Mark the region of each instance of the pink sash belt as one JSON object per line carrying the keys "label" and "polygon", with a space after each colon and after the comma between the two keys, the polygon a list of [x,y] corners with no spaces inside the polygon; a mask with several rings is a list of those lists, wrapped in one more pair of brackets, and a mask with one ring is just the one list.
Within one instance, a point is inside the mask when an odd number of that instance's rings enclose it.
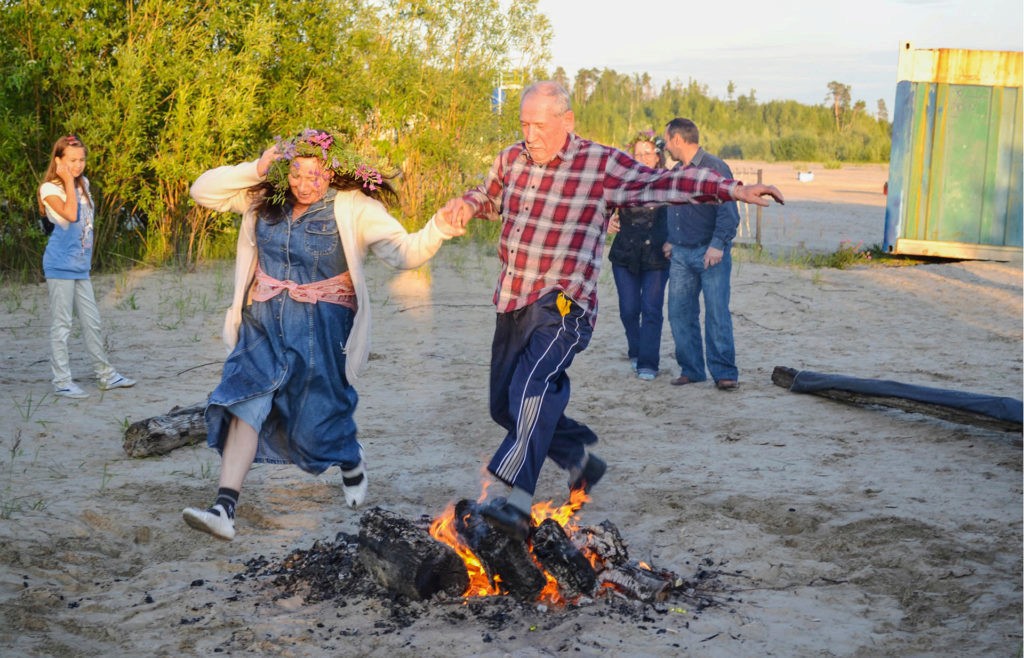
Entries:
{"label": "pink sash belt", "polygon": [[357,310],[357,299],[349,271],[322,281],[305,284],[298,284],[291,280],[280,281],[269,276],[257,265],[251,298],[255,301],[266,301],[287,290],[290,297],[295,301],[314,304],[321,301],[345,306],[353,310]]}

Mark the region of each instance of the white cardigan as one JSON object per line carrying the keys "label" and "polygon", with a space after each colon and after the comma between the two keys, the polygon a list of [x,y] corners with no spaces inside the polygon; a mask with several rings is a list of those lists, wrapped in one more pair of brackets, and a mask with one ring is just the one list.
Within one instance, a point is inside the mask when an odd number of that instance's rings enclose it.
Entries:
{"label": "white cardigan", "polygon": [[[390,266],[401,269],[413,269],[423,264],[437,252],[443,242],[454,236],[454,232],[435,215],[420,231],[410,234],[392,217],[381,203],[357,190],[337,192],[334,207],[339,234],[356,294],[358,308],[346,347],[346,377],[353,382],[365,366],[369,357],[371,324],[370,303],[364,272],[364,261],[369,250]],[[264,180],[257,173],[257,160],[233,166],[219,167],[203,173],[190,188],[191,197],[200,206],[222,212],[232,211],[242,214],[237,247],[233,299],[225,318],[222,338],[230,351],[237,343],[243,305],[249,303],[248,294],[257,263],[257,249],[255,237],[255,214],[252,210],[253,202],[248,192],[249,188]]]}

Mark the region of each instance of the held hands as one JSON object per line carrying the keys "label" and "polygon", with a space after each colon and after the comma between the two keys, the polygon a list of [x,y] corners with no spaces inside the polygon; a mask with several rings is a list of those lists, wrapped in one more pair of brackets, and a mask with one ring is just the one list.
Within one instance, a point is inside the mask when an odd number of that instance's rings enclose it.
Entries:
{"label": "held hands", "polygon": [[465,228],[472,216],[472,208],[464,201],[460,198],[456,197],[448,201],[437,213],[438,218],[447,223],[455,233],[455,235],[461,235],[465,233]]}
{"label": "held hands", "polygon": [[621,224],[620,219],[618,213],[615,213],[610,219],[607,231],[608,235],[614,235],[621,231]]}
{"label": "held hands", "polygon": [[435,213],[433,220],[444,233],[452,237],[458,237],[466,234],[466,228],[457,221],[453,221],[455,215],[447,210],[447,205]]}
{"label": "held hands", "polygon": [[773,185],[758,184],[738,185],[734,191],[734,197],[736,201],[741,201],[750,204],[761,206],[770,206],[769,200],[761,197],[772,197],[779,205],[784,205],[784,198],[781,192]]}

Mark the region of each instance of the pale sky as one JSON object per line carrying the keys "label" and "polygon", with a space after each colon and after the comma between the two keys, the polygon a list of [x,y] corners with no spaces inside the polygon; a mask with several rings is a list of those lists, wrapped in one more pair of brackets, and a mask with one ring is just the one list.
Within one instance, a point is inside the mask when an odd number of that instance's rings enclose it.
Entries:
{"label": "pale sky", "polygon": [[650,72],[657,86],[677,79],[686,84],[691,78],[709,87],[710,95],[725,99],[728,81],[735,82],[737,96],[755,90],[758,101],[789,99],[808,104],[823,104],[830,80],[850,85],[852,101],[863,100],[872,114],[883,98],[892,117],[900,42],[909,40],[915,48],[957,48],[1018,51],[1024,49],[1024,2],[1018,0],[788,0],[698,2],[683,0],[538,0],[539,11],[549,17],[553,30],[551,71],[562,65],[572,81],[579,68],[610,68],[624,74]]}

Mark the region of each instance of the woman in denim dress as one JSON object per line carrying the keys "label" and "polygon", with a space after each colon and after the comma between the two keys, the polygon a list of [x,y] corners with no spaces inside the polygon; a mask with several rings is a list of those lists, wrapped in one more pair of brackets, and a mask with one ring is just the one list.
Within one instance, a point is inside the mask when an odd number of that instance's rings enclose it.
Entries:
{"label": "woman in denim dress", "polygon": [[243,213],[236,263],[234,301],[225,321],[224,338],[232,349],[224,365],[221,382],[209,397],[206,413],[208,444],[223,455],[216,502],[207,509],[187,508],[182,513],[187,525],[228,541],[235,536],[234,515],[241,486],[253,462],[293,464],[317,475],[334,466],[340,467],[346,503],[353,508],[364,501],[368,482],[354,417],[358,396],[352,382],[368,359],[370,320],[363,262],[369,250],[393,267],[415,268],[427,261],[444,241],[462,232],[436,216],[420,231],[410,234],[388,213],[381,201],[394,201],[395,193],[377,170],[365,164],[333,135],[319,130],[308,130],[268,148],[257,161],[210,170],[199,177],[190,190],[195,202],[206,208]]}

